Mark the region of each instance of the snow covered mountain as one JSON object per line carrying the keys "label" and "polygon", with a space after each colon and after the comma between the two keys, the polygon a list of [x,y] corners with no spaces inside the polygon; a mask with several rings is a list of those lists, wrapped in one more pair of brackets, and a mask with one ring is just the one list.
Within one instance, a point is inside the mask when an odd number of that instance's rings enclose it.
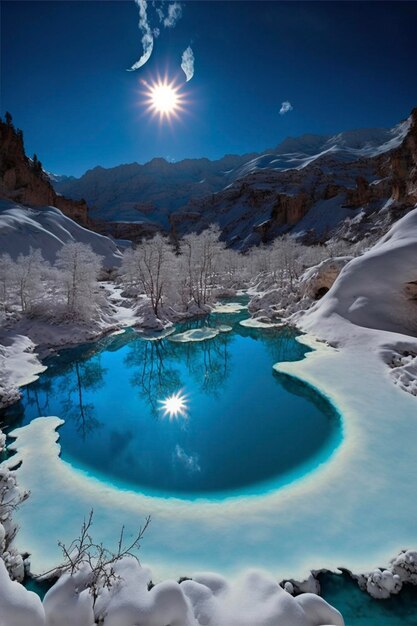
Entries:
{"label": "snow covered mountain", "polygon": [[94,219],[139,222],[155,222],[165,227],[169,224],[168,215],[187,203],[190,198],[203,197],[220,190],[233,178],[232,173],[256,155],[246,155],[242,156],[228,155],[217,161],[211,161],[205,158],[197,159],[187,159],[175,163],[171,163],[162,158],[156,158],[144,165],[136,163],[122,165],[109,169],[98,167],[87,171],[80,179],[56,177],[51,181],[57,191],[76,199],[85,198],[89,205],[91,215]]}
{"label": "snow covered mountain", "polygon": [[289,137],[271,151],[258,156],[243,165],[234,172],[234,180],[260,169],[286,170],[291,169],[301,169],[315,162],[331,157],[341,162],[351,162],[360,158],[373,157],[398,147],[408,132],[410,122],[407,120],[390,129],[362,129],[343,132],[335,135],[323,135],[305,134],[297,138]]}
{"label": "snow covered mountain", "polygon": [[123,223],[123,237],[137,239],[145,233],[159,229],[177,236],[193,231],[199,232],[214,222],[220,225],[225,240],[235,247],[243,249],[276,236],[289,230],[308,240],[321,241],[334,234],[343,223],[344,232],[357,237],[372,228],[373,216],[381,211],[392,194],[392,172],[387,164],[392,154],[403,144],[414,127],[412,117],[390,129],[366,129],[343,132],[335,135],[303,135],[297,138],[289,137],[276,147],[263,153],[240,156],[229,155],[218,161],[203,159],[190,159],[171,164],[163,159],[154,159],[145,165],[131,164],[108,169],[98,167],[87,172],[80,179],[55,179],[55,189],[76,198],[85,198],[92,208],[90,213],[100,224],[101,232],[115,233],[115,222]]}
{"label": "snow covered mountain", "polygon": [[[226,188],[210,197],[190,200],[188,204],[170,216],[172,232],[178,236],[193,231],[199,232],[215,221],[220,225],[225,240],[232,246],[242,249],[261,242],[267,242],[284,233],[290,232],[306,242],[322,242],[334,236],[355,240],[371,234],[380,235],[397,219],[411,208],[417,200],[416,184],[417,176],[417,108],[410,118],[390,131],[358,131],[340,134],[328,139],[311,136],[285,142],[281,156],[271,155],[255,159],[241,168],[240,173]],[[286,152],[303,148],[303,152]]]}

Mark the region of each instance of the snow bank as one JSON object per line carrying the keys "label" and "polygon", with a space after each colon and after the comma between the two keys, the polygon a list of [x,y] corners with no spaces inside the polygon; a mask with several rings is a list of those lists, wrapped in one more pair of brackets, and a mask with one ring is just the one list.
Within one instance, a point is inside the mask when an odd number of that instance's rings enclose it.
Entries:
{"label": "snow bank", "polygon": [[175,328],[173,327],[171,328],[167,328],[163,330],[159,331],[137,331],[139,336],[142,340],[149,341],[158,341],[163,339],[171,335],[175,332]]}
{"label": "snow bank", "polygon": [[285,325],[280,322],[272,322],[268,319],[254,318],[249,318],[240,321],[239,324],[244,327],[261,329],[276,328],[282,327]]}
{"label": "snow bank", "polygon": [[2,559],[0,557],[0,626],[46,626],[45,617],[45,613],[40,598],[34,593],[26,590],[19,582],[11,581]]}
{"label": "snow bank", "polygon": [[103,257],[104,266],[110,268],[120,265],[122,255],[113,241],[107,237],[85,228],[64,215],[59,209],[53,207],[35,208],[30,208],[5,200],[0,200],[0,248],[2,253],[8,253],[14,260],[20,253],[28,254],[31,247],[41,249],[43,257],[50,262],[55,261],[56,255],[64,243],[79,242],[90,245],[95,253]]}
{"label": "snow bank", "polygon": [[285,626],[345,626],[340,613],[319,596],[308,593],[293,597],[280,587],[275,580],[260,571],[251,571],[239,580],[229,583],[222,577],[212,574],[199,574],[180,584],[170,579],[148,589],[152,576],[150,569],[142,567],[135,558],[125,557],[114,565],[115,580],[111,587],[102,587],[95,603],[89,591],[90,571],[86,565],[72,575],[64,574],[47,593],[42,604],[38,596],[10,579],[0,558],[0,626],[92,626],[93,622],[107,626],[135,626],[139,623],[143,626],[201,626]]}
{"label": "snow bank", "polygon": [[337,322],[337,316],[356,326],[396,333],[417,335],[417,208],[395,224],[386,235],[367,253],[349,262],[342,270],[331,290],[307,314],[298,316],[299,324],[303,329],[321,334],[327,339],[342,342],[348,338],[341,324]]}
{"label": "snow bank", "polygon": [[19,387],[30,383],[38,378],[38,374],[44,371],[47,368],[41,364],[37,357],[37,354],[33,352],[35,345],[28,337],[21,335],[14,335],[3,332],[0,337],[0,408],[8,405],[18,400],[20,397]]}
{"label": "snow bank", "polygon": [[218,314],[232,314],[239,313],[244,310],[247,309],[247,305],[242,304],[234,302],[227,303],[217,303],[212,307],[211,313]]}
{"label": "snow bank", "polygon": [[215,338],[219,334],[219,330],[215,328],[206,327],[202,327],[171,335],[168,337],[169,341],[177,342],[181,343],[194,342],[198,342],[207,340]]}

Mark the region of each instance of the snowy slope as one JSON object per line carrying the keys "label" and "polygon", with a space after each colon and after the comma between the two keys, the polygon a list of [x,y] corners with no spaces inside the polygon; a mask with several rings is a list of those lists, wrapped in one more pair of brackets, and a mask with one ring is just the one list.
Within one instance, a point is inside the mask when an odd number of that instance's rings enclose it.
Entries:
{"label": "snowy slope", "polygon": [[235,179],[261,169],[285,170],[290,169],[302,169],[314,162],[320,161],[330,156],[341,162],[349,162],[362,158],[374,157],[382,154],[399,146],[409,130],[410,120],[405,120],[391,129],[361,129],[343,132],[333,135],[303,135],[298,138],[289,137],[270,152],[259,156],[243,165],[232,174]]}
{"label": "snowy slope", "polygon": [[121,258],[121,254],[114,242],[107,237],[98,234],[83,227],[66,216],[58,209],[53,207],[37,208],[35,209],[20,205],[7,200],[0,200],[0,253],[8,253],[12,258],[16,258],[19,253],[27,254],[30,248],[40,248],[45,259],[54,262],[57,253],[63,244],[76,241],[91,245],[92,249],[103,258],[103,264],[107,267],[113,267],[119,265]]}
{"label": "snowy slope", "polygon": [[345,331],[349,337],[353,326],[361,327],[410,335],[417,335],[417,207],[396,223],[390,230],[369,252],[346,265],[330,290],[317,304],[300,319],[303,329],[316,332],[335,342],[346,342]]}

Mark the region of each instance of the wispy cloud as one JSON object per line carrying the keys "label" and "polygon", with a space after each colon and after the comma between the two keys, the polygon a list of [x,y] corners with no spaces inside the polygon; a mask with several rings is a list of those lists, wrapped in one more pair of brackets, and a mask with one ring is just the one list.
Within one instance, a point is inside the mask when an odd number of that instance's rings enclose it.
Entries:
{"label": "wispy cloud", "polygon": [[181,67],[184,72],[186,76],[187,83],[193,77],[194,73],[194,56],[192,48],[189,45],[184,51],[182,55]]}
{"label": "wispy cloud", "polygon": [[289,101],[283,101],[281,105],[280,112],[279,110],[280,115],[283,115],[287,113],[288,112],[293,110],[293,107]]}
{"label": "wispy cloud", "polygon": [[175,448],[175,453],[174,458],[178,461],[185,466],[186,470],[192,472],[200,472],[201,468],[199,464],[199,459],[198,455],[189,455],[185,452],[183,448],[177,444]]}
{"label": "wispy cloud", "polygon": [[178,2],[174,2],[169,4],[167,14],[163,20],[163,25],[167,28],[173,28],[182,15],[182,5]]}
{"label": "wispy cloud", "polygon": [[134,64],[132,66],[129,71],[133,71],[138,69],[144,65],[149,59],[152,53],[154,41],[152,31],[148,22],[147,9],[147,4],[146,0],[135,0],[135,1],[139,8],[139,22],[138,26],[142,33],[141,43],[143,47],[143,53],[139,60]]}
{"label": "wispy cloud", "polygon": [[[154,38],[158,38],[161,30],[157,27],[152,28],[148,16],[148,7],[154,12],[154,19],[156,14],[161,24],[166,28],[174,28],[182,15],[182,3],[175,1],[168,4],[164,2],[157,6],[157,2],[153,0],[150,7],[147,0],[134,0],[139,9],[139,22],[138,26],[142,34],[141,42],[143,47],[143,53],[140,59],[127,71],[133,71],[138,69],[144,65],[149,59],[153,51],[154,43]],[[166,12],[162,7],[168,6]]]}

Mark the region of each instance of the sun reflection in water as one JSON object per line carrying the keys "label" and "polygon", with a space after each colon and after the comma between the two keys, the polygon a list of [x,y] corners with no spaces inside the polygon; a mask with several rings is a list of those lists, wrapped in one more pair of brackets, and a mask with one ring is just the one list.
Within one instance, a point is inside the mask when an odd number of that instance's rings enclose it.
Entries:
{"label": "sun reflection in water", "polygon": [[159,400],[160,406],[160,410],[163,411],[163,417],[168,417],[170,420],[177,419],[180,417],[187,417],[187,411],[188,407],[186,395],[181,392],[183,391],[178,391],[178,392],[169,396],[163,400]]}

